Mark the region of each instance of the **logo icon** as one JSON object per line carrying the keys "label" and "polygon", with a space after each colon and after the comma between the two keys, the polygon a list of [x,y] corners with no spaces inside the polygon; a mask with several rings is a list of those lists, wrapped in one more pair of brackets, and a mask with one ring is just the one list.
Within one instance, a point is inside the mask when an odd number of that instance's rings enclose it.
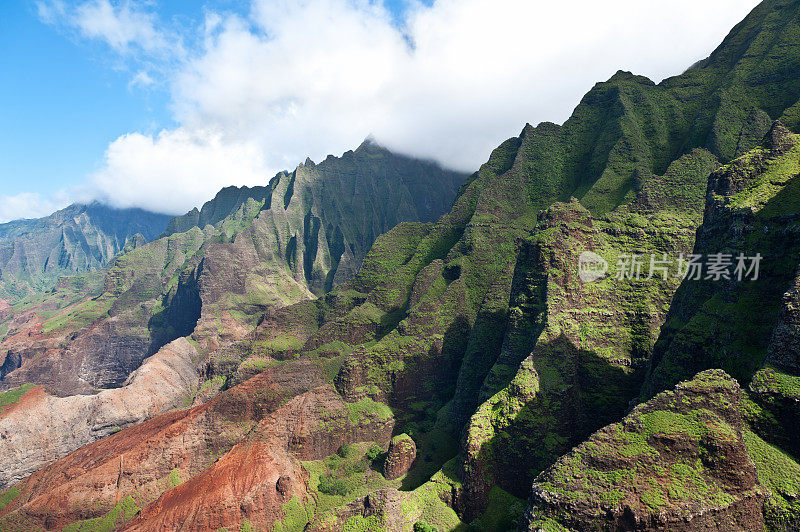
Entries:
{"label": "logo icon", "polygon": [[605,277],[609,267],[608,263],[604,258],[597,254],[589,251],[583,251],[579,258],[578,271],[581,281],[585,283],[590,283],[596,281]]}

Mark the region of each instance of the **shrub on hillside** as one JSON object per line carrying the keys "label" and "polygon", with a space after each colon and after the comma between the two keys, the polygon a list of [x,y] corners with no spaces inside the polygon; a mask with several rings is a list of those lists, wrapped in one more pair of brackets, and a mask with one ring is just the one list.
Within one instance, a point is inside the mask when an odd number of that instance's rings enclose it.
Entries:
{"label": "shrub on hillside", "polygon": [[370,462],[374,462],[383,456],[384,452],[383,448],[376,444],[370,447],[366,452],[365,456]]}
{"label": "shrub on hillside", "polygon": [[344,444],[338,449],[337,453],[340,457],[344,458],[348,458],[351,455],[352,451],[352,445],[348,444]]}
{"label": "shrub on hillside", "polygon": [[318,490],[322,493],[330,495],[343,496],[348,495],[349,490],[346,484],[343,480],[325,475],[327,476],[321,476],[319,481]]}

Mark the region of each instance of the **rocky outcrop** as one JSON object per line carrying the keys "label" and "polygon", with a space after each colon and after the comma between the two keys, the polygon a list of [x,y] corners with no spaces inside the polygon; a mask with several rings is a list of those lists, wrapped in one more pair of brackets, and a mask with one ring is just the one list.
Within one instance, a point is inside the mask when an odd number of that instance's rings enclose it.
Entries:
{"label": "rocky outcrop", "polygon": [[800,454],[800,376],[796,373],[788,373],[767,365],[756,373],[750,383],[749,390],[763,411],[754,421],[760,435],[767,440],[778,445],[794,455]]}
{"label": "rocky outcrop", "polygon": [[543,527],[560,525],[573,530],[677,530],[686,531],[718,529],[747,531],[764,529],[762,510],[764,493],[759,484],[757,473],[743,437],[744,426],[741,411],[742,392],[735,380],[720,370],[710,370],[639,406],[621,422],[602,429],[536,478],[521,529],[538,530]]}
{"label": "rocky outcrop", "polygon": [[337,532],[343,530],[376,530],[395,532],[439,530],[456,530],[464,526],[449,506],[448,491],[441,472],[437,472],[432,481],[412,491],[401,491],[394,488],[388,488],[377,490],[364,497],[360,497],[347,504],[319,514],[311,520],[305,528],[306,532]]}
{"label": "rocky outcrop", "polygon": [[763,411],[752,420],[759,435],[796,456],[800,455],[800,311],[800,268],[789,290],[784,294],[780,313],[768,347],[764,366],[753,377],[749,385],[749,391]]}
{"label": "rocky outcrop", "polygon": [[800,206],[794,191],[800,182],[800,138],[777,121],[764,140],[764,147],[755,149],[717,171],[710,177],[703,223],[699,229],[693,254],[701,256],[706,263],[716,256],[730,257],[724,276],[716,278],[705,270],[699,278],[689,277],[677,292],[665,326],[655,346],[644,393],[647,397],[699,371],[714,367],[725,369],[741,382],[748,382],[769,358],[780,364],[792,357],[792,312],[784,302],[784,293],[790,298],[798,267]]}
{"label": "rocky outcrop", "polygon": [[174,409],[184,407],[198,383],[198,374],[194,366],[199,354],[187,340],[180,339],[164,347],[132,374],[121,388],[103,391],[95,395],[81,395],[69,397],[57,397],[47,394],[41,387],[28,391],[18,403],[0,413],[0,439],[4,443],[0,448],[0,488],[6,487],[36,471],[45,465],[66,455],[79,448],[120,430]]}
{"label": "rocky outcrop", "polygon": [[393,480],[404,476],[410,469],[416,458],[417,452],[416,446],[412,438],[406,434],[401,434],[392,439],[384,462],[383,471],[385,478],[389,480]]}
{"label": "rocky outcrop", "polygon": [[403,515],[404,511],[402,503],[405,499],[397,489],[388,489],[378,491],[365,497],[360,498],[345,506],[315,519],[305,528],[306,532],[336,532],[344,529],[347,523],[356,521],[368,523],[374,527],[380,526],[380,529],[393,532],[405,530],[404,524],[414,516]]}
{"label": "rocky outcrop", "polygon": [[[199,530],[216,530],[228,526],[240,528],[242,523],[249,522],[253,526],[266,529],[282,516],[282,506],[296,497],[301,505],[307,501],[306,474],[295,458],[261,440],[239,444],[212,466],[189,481],[168,491],[152,504],[148,506],[122,530],[133,531],[170,530],[186,527]],[[278,490],[279,481],[283,487],[282,491]]]}

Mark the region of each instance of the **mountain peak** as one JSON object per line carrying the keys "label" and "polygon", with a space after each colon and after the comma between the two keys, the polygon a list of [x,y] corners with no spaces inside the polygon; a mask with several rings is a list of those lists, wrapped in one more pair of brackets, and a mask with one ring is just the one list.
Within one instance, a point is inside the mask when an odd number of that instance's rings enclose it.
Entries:
{"label": "mountain peak", "polygon": [[365,151],[388,151],[385,147],[380,144],[373,135],[368,135],[364,140],[358,147],[355,151],[357,153]]}

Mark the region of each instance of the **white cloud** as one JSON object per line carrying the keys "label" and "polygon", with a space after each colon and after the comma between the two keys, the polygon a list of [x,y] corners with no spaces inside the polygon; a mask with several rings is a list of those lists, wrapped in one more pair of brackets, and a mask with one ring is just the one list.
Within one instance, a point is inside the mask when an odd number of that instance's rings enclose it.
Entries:
{"label": "white cloud", "polygon": [[[166,60],[177,128],[156,135],[126,134],[110,144],[101,170],[90,178],[92,190],[119,206],[136,206],[175,213],[203,203],[224,185],[265,183],[278,169],[291,168],[308,156],[316,160],[354,148],[370,133],[388,147],[417,156],[435,158],[447,166],[474,171],[501,141],[520,132],[525,122],[564,121],[593,83],[607,79],[620,68],[661,80],[707,56],[759,0],[609,0],[601,3],[594,0],[437,0],[429,7],[415,1],[400,28],[380,3],[363,0],[254,0],[247,16],[206,11],[205,21],[192,36],[163,34],[156,17],[130,1],[112,4],[107,0],[91,0],[72,10],[58,0],[50,0],[41,19],[70,17],[84,36],[101,39],[121,54],[136,50],[152,57],[168,43],[193,42],[197,45],[184,53],[181,46]],[[141,69],[130,86],[152,84],[148,69]]]}
{"label": "white cloud", "polygon": [[58,24],[60,20],[67,16],[67,7],[63,0],[55,0],[43,1],[45,0],[36,2],[38,16],[44,23],[53,25]]}
{"label": "white cloud", "polygon": [[113,7],[108,0],[96,0],[78,6],[76,13],[76,23],[86,37],[102,39],[117,51],[128,52],[130,45],[136,45],[147,51],[153,51],[165,48],[167,44],[163,36],[154,27],[155,15],[134,9],[128,1]]}
{"label": "white cloud", "polygon": [[260,150],[247,142],[227,143],[218,132],[179,128],[150,136],[134,133],[122,136],[110,145],[105,155],[105,166],[91,177],[86,193],[116,207],[140,207],[171,214],[181,214],[213,197],[219,189],[232,183],[246,185],[265,184]]}
{"label": "white cloud", "polygon": [[146,9],[147,3],[125,0],[113,3],[109,0],[91,0],[69,6],[62,0],[39,0],[36,4],[39,17],[43,22],[56,26],[60,26],[77,31],[81,37],[102,41],[122,56],[130,56],[136,53],[140,53],[166,60],[168,55],[179,55],[183,50],[178,39],[158,28],[158,18],[155,13]]}
{"label": "white cloud", "polygon": [[389,147],[415,155],[436,158],[446,165],[465,170],[475,170],[502,140],[519,132],[525,122],[564,121],[593,83],[606,79],[622,68],[659,80],[679,72],[711,52],[729,30],[757,4],[757,0],[656,0],[644,3],[639,0],[541,2],[528,0],[438,0],[430,8],[417,4],[400,30],[381,6],[361,0],[255,0],[249,19],[214,15],[208,20],[203,48],[174,76],[173,95],[177,119],[186,127],[216,127],[232,138],[250,140],[262,147],[268,169],[288,167],[307,156],[317,159],[352,148],[370,133]]}
{"label": "white cloud", "polygon": [[5,223],[9,221],[25,218],[36,218],[46,216],[57,210],[66,206],[69,202],[65,192],[58,192],[51,198],[44,198],[36,193],[22,193],[14,195],[0,195],[0,223]]}
{"label": "white cloud", "polygon": [[146,70],[139,70],[133,77],[129,83],[129,89],[138,86],[145,87],[149,87],[153,85],[155,81]]}

